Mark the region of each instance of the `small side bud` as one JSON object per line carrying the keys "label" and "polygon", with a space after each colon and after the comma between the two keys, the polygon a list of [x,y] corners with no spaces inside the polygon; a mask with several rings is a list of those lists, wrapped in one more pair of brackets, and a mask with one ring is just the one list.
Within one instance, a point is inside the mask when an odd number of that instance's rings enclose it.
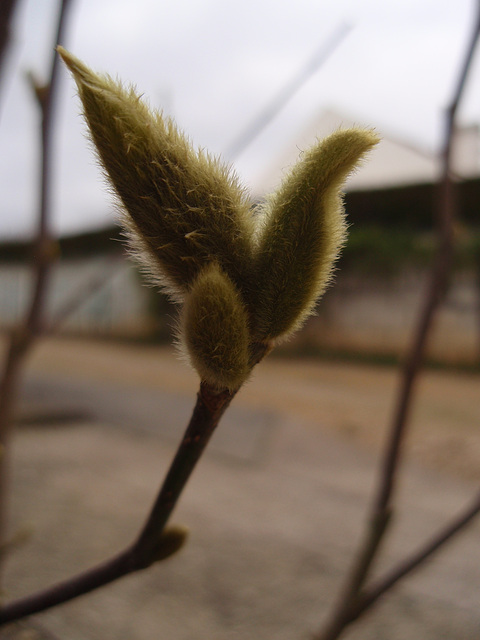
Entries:
{"label": "small side bud", "polygon": [[277,192],[271,196],[264,207],[264,225],[260,238],[256,264],[258,283],[255,310],[254,338],[262,340],[275,339],[287,336],[300,327],[329,283],[333,266],[346,236],[346,226],[340,189],[348,176],[367,152],[380,140],[372,130],[349,129],[337,131],[307,152],[285,179]]}
{"label": "small side bud", "polygon": [[248,315],[238,290],[230,279],[216,264],[212,264],[201,272],[185,300],[180,327],[180,343],[185,347],[191,362],[202,380],[217,389],[233,391],[238,389],[250,373]]}
{"label": "small side bud", "polygon": [[176,553],[185,545],[189,532],[186,527],[178,525],[173,525],[166,528],[162,533],[158,542],[153,560],[153,562],[163,561]]}
{"label": "small side bud", "polygon": [[155,282],[167,290],[175,300],[181,300],[202,268],[215,259],[241,290],[248,287],[253,242],[254,226],[246,193],[228,167],[201,151],[195,151],[188,140],[177,128],[172,120],[150,110],[132,88],[125,88],[108,76],[95,74],[80,61],[62,47],[58,47],[58,52],[74,76],[82,102],[85,116],[100,161],[118,197],[124,213],[122,221],[126,229],[135,256]]}

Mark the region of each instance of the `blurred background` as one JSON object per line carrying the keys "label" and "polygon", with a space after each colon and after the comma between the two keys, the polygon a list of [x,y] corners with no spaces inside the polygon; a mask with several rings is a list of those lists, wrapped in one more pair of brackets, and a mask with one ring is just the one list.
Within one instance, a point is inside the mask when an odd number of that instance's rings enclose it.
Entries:
{"label": "blurred background", "polygon": [[[238,395],[177,515],[193,529],[193,544],[168,564],[42,616],[27,629],[46,639],[226,639],[310,637],[329,607],[358,540],[396,390],[398,369],[409,344],[436,245],[436,210],[446,109],[454,91],[477,9],[475,0],[299,0],[295,2],[192,0],[73,0],[63,45],[92,68],[133,84],[151,106],[171,115],[194,143],[231,163],[256,203],[272,190],[306,147],[339,127],[374,126],[383,141],[347,184],[345,201],[351,231],[333,285],[302,332],[259,367],[252,383]],[[11,595],[20,595],[88,566],[128,543],[140,526],[192,407],[198,381],[170,347],[177,312],[161,294],[150,288],[124,252],[114,204],[85,133],[73,80],[61,69],[54,133],[51,226],[59,247],[46,300],[46,317],[55,317],[77,291],[77,302],[51,335],[39,342],[28,365],[17,417],[13,472],[12,522],[34,524],[34,541],[16,553],[7,576]],[[459,199],[454,264],[428,347],[428,362],[407,448],[413,459],[401,487],[399,527],[381,561],[385,566],[430,533],[466,499],[480,478],[480,450],[478,377],[480,353],[480,57],[475,56],[459,113],[452,168]],[[33,244],[37,225],[41,114],[26,76],[31,72],[42,83],[48,78],[58,11],[57,0],[19,0],[15,7],[0,79],[0,328],[6,336],[25,315],[31,293]],[[473,638],[480,635],[478,600],[478,523],[434,571],[413,579],[356,632],[363,638]]]}

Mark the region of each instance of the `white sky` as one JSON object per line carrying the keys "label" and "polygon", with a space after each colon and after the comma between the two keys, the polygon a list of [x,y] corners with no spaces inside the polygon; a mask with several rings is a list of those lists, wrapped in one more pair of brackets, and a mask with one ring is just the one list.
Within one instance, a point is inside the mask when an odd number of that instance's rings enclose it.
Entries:
{"label": "white sky", "polygon": [[[477,0],[253,0],[74,0],[64,45],[96,71],[104,71],[134,83],[151,104],[172,114],[194,143],[221,155],[249,123],[344,22],[353,27],[334,52],[260,136],[234,161],[237,171],[250,188],[278,151],[295,144],[295,134],[324,107],[334,107],[359,122],[431,151],[438,147],[441,138],[443,110],[450,98],[472,29]],[[57,8],[57,0],[21,0],[15,23],[15,32],[0,93],[0,187],[3,193],[0,214],[0,238],[30,234],[35,225],[38,140],[38,113],[23,74],[29,69],[45,79],[49,66]],[[114,220],[113,206],[85,137],[73,80],[64,72],[61,79],[61,99],[58,114],[53,220],[55,231],[63,233],[103,226]],[[476,56],[460,114],[464,123],[480,121],[480,55]]]}

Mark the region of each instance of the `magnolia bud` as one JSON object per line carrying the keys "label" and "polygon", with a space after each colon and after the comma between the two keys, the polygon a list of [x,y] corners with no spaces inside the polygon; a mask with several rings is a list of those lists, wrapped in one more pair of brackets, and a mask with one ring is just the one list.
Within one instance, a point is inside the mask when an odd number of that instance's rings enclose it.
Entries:
{"label": "magnolia bud", "polygon": [[296,330],[312,312],[316,302],[324,291],[331,277],[332,267],[346,236],[346,226],[340,189],[349,174],[364,156],[379,140],[378,136],[371,130],[350,129],[338,131],[306,152],[279,188],[267,201],[263,209],[263,228],[260,238],[255,267],[257,278],[255,310],[255,335],[257,339],[268,340],[286,336]]}
{"label": "magnolia bud", "polygon": [[250,373],[249,352],[250,336],[248,326],[248,315],[240,294],[230,279],[216,264],[212,264],[201,272],[191,289],[185,300],[180,328],[180,340],[185,346],[191,362],[203,380],[219,390],[226,389],[233,391],[239,388]]}
{"label": "magnolia bud", "polygon": [[230,170],[215,159],[200,151],[196,152],[171,120],[149,109],[132,88],[127,89],[107,76],[95,74],[62,47],[57,50],[75,78],[89,129],[101,163],[120,201],[124,223],[135,255],[155,281],[163,287],[177,300],[181,300],[200,270],[211,261],[217,261],[240,289],[246,286],[251,267],[252,241],[254,226],[247,197]]}

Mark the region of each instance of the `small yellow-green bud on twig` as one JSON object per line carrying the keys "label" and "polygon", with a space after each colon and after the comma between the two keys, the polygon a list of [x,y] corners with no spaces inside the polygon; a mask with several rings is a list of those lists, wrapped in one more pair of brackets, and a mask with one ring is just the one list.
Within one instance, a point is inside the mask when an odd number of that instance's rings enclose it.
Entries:
{"label": "small yellow-green bud on twig", "polygon": [[187,528],[180,525],[173,525],[166,528],[162,533],[155,551],[153,562],[163,561],[176,553],[185,545],[189,532]]}
{"label": "small yellow-green bud on twig", "polygon": [[101,163],[120,200],[124,214],[124,220],[135,254],[155,280],[169,291],[175,299],[180,299],[203,267],[215,259],[241,290],[246,285],[251,264],[252,239],[254,228],[246,195],[229,168],[201,151],[196,152],[171,120],[149,109],[132,88],[127,89],[107,76],[95,74],[80,61],[60,46],[58,51],[75,78],[87,123]]}
{"label": "small yellow-green bud on twig", "polygon": [[324,291],[330,279],[334,262],[345,239],[346,227],[340,190],[345,180],[361,159],[380,140],[374,131],[355,129],[337,131],[304,154],[280,187],[269,199],[263,208],[263,228],[260,238],[255,268],[257,280],[255,311],[255,334],[258,339],[273,339],[286,336],[296,330],[312,312],[315,304]]}
{"label": "small yellow-green bud on twig", "polygon": [[231,280],[216,264],[212,264],[200,273],[185,301],[180,328],[180,338],[187,348],[190,360],[202,379],[217,389],[228,389],[232,391],[238,389],[250,373],[249,356],[250,337],[248,327],[248,315],[240,294]]}

